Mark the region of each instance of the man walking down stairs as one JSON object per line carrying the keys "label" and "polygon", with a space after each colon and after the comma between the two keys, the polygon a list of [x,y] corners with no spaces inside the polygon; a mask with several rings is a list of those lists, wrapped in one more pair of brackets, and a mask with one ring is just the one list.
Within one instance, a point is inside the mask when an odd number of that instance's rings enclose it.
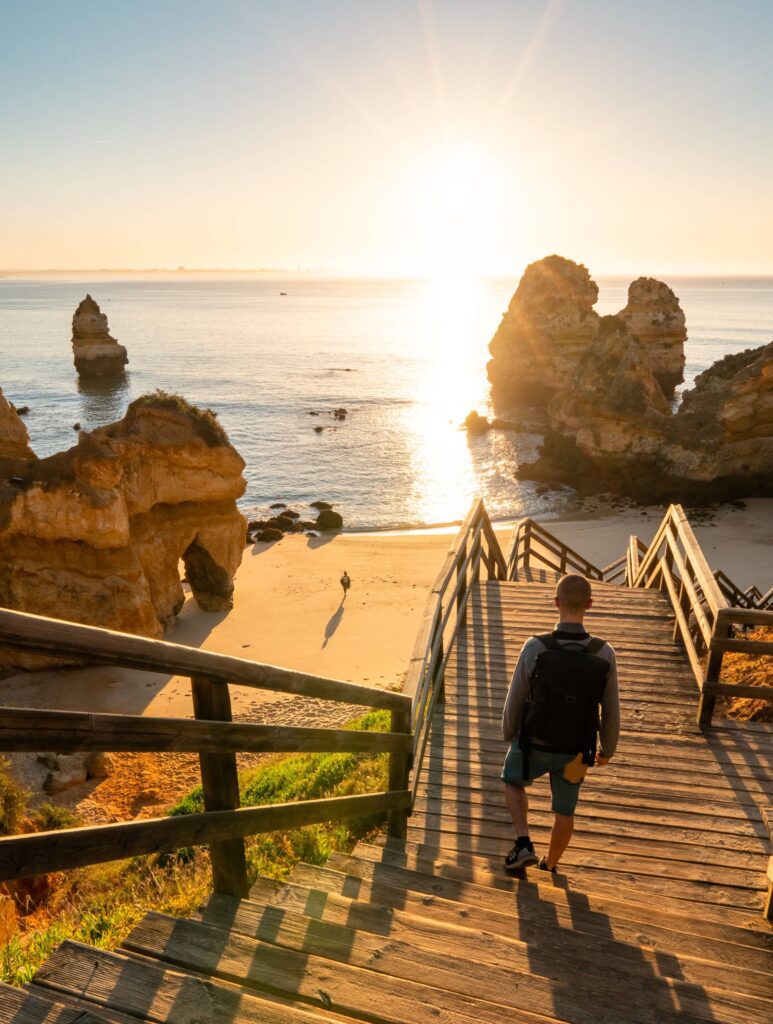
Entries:
{"label": "man walking down stairs", "polygon": [[[616,750],[620,731],[620,707],[615,652],[609,643],[588,633],[582,619],[593,603],[591,583],[583,576],[568,573],[557,583],[554,602],[560,618],[552,633],[529,638],[522,648],[507,694],[502,717],[503,738],[511,743],[502,771],[506,802],[515,828],[515,843],[505,858],[505,869],[513,874],[539,862],[540,869],[554,872],[573,835],[575,811],[581,786],[589,766],[605,767]],[[527,786],[546,773],[550,779],[554,820],[547,854],[539,861],[529,834]],[[601,705],[601,748],[597,752],[598,709]]]}

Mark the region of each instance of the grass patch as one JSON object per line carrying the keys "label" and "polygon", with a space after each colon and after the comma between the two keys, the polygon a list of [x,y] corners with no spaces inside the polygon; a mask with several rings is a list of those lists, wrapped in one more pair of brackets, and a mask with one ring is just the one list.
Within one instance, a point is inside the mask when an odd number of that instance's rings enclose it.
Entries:
{"label": "grass patch", "polygon": [[27,795],[25,791],[9,773],[7,759],[0,757],[0,835],[7,835],[15,833],[19,827],[25,812]]}
{"label": "grass patch", "polygon": [[157,389],[141,396],[132,402],[128,407],[126,416],[130,423],[137,409],[148,407],[165,409],[177,412],[189,418],[193,424],[198,435],[211,447],[230,444],[227,435],[219,422],[216,413],[210,409],[202,409],[189,403],[183,396]]}
{"label": "grass patch", "polygon": [[[56,946],[67,937],[109,950],[119,945],[149,908],[184,918],[204,902],[211,891],[209,857],[205,847],[160,857],[146,857],[67,872],[53,888],[44,908],[46,924],[12,939],[0,953],[0,979],[17,986],[28,981]],[[386,790],[388,783],[388,756],[343,754],[274,755],[257,768],[239,777],[242,805],[258,805]],[[372,815],[255,836],[247,840],[247,862],[251,881],[260,874],[284,880],[296,862],[323,864],[332,851],[349,852],[358,841],[373,834],[383,822],[383,815]],[[389,712],[373,711],[349,723],[346,728],[380,731],[389,730]],[[203,811],[202,788],[197,787],[169,811],[171,815]]]}

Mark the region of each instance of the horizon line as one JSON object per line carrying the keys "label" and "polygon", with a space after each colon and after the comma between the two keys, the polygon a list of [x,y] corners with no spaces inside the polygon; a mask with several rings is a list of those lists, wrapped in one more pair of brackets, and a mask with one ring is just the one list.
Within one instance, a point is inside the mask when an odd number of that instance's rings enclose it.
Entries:
{"label": "horizon line", "polygon": [[[325,268],[306,268],[302,269],[261,267],[251,268],[223,267],[53,267],[49,268],[0,268],[0,278],[9,277],[71,275],[108,275],[112,274],[151,275],[172,275],[177,276],[211,274],[219,275],[316,276],[339,279],[424,281],[439,276],[465,277],[478,280],[493,279],[519,278],[525,268],[519,270],[475,273],[465,273],[436,275],[429,272],[400,274],[391,272],[334,270]],[[711,270],[668,269],[650,272],[666,276],[703,278],[773,278],[773,271]],[[630,277],[631,271],[602,269],[591,273],[601,277]]]}

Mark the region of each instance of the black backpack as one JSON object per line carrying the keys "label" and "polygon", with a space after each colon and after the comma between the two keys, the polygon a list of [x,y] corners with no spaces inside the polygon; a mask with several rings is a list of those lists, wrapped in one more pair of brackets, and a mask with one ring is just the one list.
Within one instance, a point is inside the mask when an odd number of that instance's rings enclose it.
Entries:
{"label": "black backpack", "polygon": [[[539,747],[553,752],[583,754],[583,763],[591,765],[595,759],[599,719],[598,709],[603,697],[609,670],[609,663],[597,654],[607,641],[593,636],[587,644],[577,642],[577,634],[554,632],[536,637],[546,649],[537,656],[529,697],[525,706],[519,742],[524,758],[523,776],[528,778],[528,756],[532,739],[536,739]],[[559,643],[558,637],[568,640],[574,638],[575,643]]]}

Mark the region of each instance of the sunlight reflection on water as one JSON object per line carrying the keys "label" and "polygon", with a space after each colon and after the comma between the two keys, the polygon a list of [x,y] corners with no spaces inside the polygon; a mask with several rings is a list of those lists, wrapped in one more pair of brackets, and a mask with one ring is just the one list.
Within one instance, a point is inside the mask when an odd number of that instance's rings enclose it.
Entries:
{"label": "sunlight reflection on water", "polygon": [[[160,279],[0,280],[0,386],[13,402],[31,406],[26,421],[35,451],[43,457],[74,444],[73,423],[88,429],[119,419],[130,400],[157,387],[179,392],[196,404],[213,407],[248,467],[244,508],[258,509],[277,499],[299,505],[321,498],[339,506],[348,528],[384,528],[460,520],[474,495],[482,495],[495,518],[547,513],[563,506],[557,495],[536,496],[534,485],[515,480],[517,463],[535,457],[538,436],[495,431],[472,437],[458,427],[471,409],[491,414],[486,374],[487,346],[517,282],[446,277],[431,281],[291,280],[263,276],[254,278]],[[687,372],[690,377],[726,352],[769,341],[773,304],[770,281],[673,279],[688,321]],[[88,290],[109,314],[111,334],[129,349],[127,378],[113,386],[83,386],[74,371],[70,341],[71,312]],[[599,311],[607,313],[624,305],[627,281],[600,279]],[[332,420],[331,409],[342,406],[350,411],[344,423]]]}

